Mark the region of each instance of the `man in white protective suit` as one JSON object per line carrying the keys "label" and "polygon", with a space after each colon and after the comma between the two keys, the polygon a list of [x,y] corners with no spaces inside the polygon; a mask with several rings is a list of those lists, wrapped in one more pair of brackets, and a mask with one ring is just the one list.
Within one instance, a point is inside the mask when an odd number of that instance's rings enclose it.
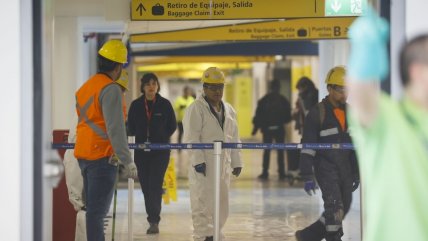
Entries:
{"label": "man in white protective suit", "polygon": [[[240,142],[236,118],[236,113],[232,106],[222,100],[225,81],[224,73],[219,69],[215,67],[210,67],[204,72],[201,80],[203,84],[203,94],[196,99],[187,109],[183,122],[185,143],[212,143],[216,141],[230,142],[235,143]],[[195,150],[189,150],[190,161],[189,178],[190,195],[192,216],[194,230],[193,235],[195,241],[209,241],[213,240],[214,230],[213,231],[214,217],[214,173],[215,165],[214,161],[213,150]],[[240,175],[242,168],[242,163],[239,149],[224,149],[221,154],[220,193],[220,231],[227,220],[229,209],[228,196],[231,173],[237,177]]]}
{"label": "man in white protective suit", "polygon": [[[72,205],[77,212],[76,220],[75,241],[87,241],[86,232],[86,220],[85,215],[86,215],[83,185],[83,179],[79,165],[77,160],[74,156],[74,149],[69,149],[65,152],[63,161],[65,172],[66,183],[68,191],[69,200]],[[68,143],[75,143],[76,135],[76,129],[77,117],[76,115],[73,121],[72,120],[72,125],[69,130]]]}

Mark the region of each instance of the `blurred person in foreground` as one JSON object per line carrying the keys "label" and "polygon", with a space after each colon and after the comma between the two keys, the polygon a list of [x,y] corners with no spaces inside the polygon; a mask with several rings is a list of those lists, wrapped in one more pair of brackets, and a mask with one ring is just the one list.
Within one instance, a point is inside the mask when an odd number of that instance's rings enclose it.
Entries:
{"label": "blurred person in foreground", "polygon": [[351,47],[348,76],[351,111],[349,117],[352,134],[360,164],[363,194],[362,198],[364,218],[363,241],[379,241],[428,240],[428,210],[426,206],[428,195],[426,188],[428,181],[428,51],[428,35],[424,34],[410,40],[402,47],[399,60],[402,83],[404,87],[404,97],[400,100],[395,100],[379,90],[380,83],[388,74],[388,24],[370,8],[368,14],[357,19],[351,27],[350,32]]}

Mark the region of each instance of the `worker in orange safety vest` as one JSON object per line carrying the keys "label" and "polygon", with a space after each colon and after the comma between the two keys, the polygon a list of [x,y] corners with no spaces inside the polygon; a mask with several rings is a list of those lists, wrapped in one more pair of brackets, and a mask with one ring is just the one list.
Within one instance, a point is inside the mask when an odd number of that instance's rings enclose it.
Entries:
{"label": "worker in orange safety vest", "polygon": [[98,72],[82,85],[76,93],[76,109],[78,117],[78,122],[76,130],[76,141],[74,154],[79,163],[84,182],[84,192],[86,199],[86,221],[87,239],[93,241],[105,241],[104,234],[103,220],[109,209],[112,200],[117,172],[117,159],[124,165],[130,177],[137,177],[137,170],[128,147],[123,109],[123,97],[119,85],[115,84],[121,74],[124,65],[127,61],[127,48],[120,40],[108,40],[98,52]]}

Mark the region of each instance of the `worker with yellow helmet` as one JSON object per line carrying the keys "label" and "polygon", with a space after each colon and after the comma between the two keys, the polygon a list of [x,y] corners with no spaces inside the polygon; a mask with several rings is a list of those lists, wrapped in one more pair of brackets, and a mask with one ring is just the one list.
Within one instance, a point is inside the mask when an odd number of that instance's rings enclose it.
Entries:
{"label": "worker with yellow helmet", "polygon": [[[305,148],[301,150],[300,159],[300,167],[301,175],[305,183],[303,188],[310,196],[317,188],[317,182],[321,190],[324,203],[324,211],[321,217],[315,222],[306,228],[296,232],[296,240],[301,241],[324,240],[329,241],[340,241],[343,234],[342,221],[350,208],[352,199],[352,192],[358,188],[359,184],[359,177],[358,166],[354,150],[334,149],[321,150]],[[305,119],[303,131],[302,143],[352,143],[348,130],[348,124],[346,120],[346,107],[347,93],[345,87],[345,82],[346,70],[344,66],[336,66],[329,71],[325,81],[329,93],[323,100],[310,110]]]}
{"label": "worker with yellow helmet", "polygon": [[125,96],[126,91],[130,90],[129,89],[128,85],[129,81],[128,72],[124,69],[123,69],[119,78],[116,82],[120,87],[122,91],[123,95],[122,96],[122,100],[123,106],[122,104],[123,111],[125,118],[126,121],[127,119],[127,110]]}
{"label": "worker with yellow helmet", "polygon": [[118,84],[119,84],[122,90],[122,92],[128,91],[129,89],[128,85],[129,81],[129,79],[128,72],[124,69],[123,69],[119,78],[116,82]]}
{"label": "worker with yellow helmet", "polygon": [[78,160],[84,181],[84,189],[86,201],[86,220],[87,240],[96,241],[105,241],[103,220],[109,209],[112,200],[117,170],[117,163],[112,162],[114,155],[123,163],[130,177],[137,177],[137,170],[128,147],[123,109],[123,102],[121,89],[116,83],[122,72],[123,66],[127,61],[127,48],[120,40],[108,40],[101,48],[98,53],[98,72],[83,84],[76,93],[76,110],[78,117],[76,141],[74,155]]}
{"label": "worker with yellow helmet", "polygon": [[[212,143],[215,141],[219,141],[235,143],[240,142],[235,111],[231,105],[222,100],[225,81],[224,73],[219,69],[215,67],[210,67],[202,74],[203,94],[196,99],[188,108],[183,119],[184,135],[184,143]],[[214,233],[213,227],[214,191],[214,162],[212,150],[190,150],[189,182],[191,206],[194,231],[193,237],[195,241],[212,241]],[[232,174],[236,176],[240,175],[242,167],[242,163],[239,150],[225,149],[222,154],[220,179],[220,230],[224,225],[228,216],[228,197],[230,178],[230,168],[232,168]]]}

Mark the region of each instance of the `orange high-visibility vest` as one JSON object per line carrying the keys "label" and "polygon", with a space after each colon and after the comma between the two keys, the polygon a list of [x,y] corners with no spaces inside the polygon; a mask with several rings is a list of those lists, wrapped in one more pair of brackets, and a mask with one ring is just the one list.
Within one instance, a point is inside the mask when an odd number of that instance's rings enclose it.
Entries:
{"label": "orange high-visibility vest", "polygon": [[108,85],[114,83],[114,81],[104,74],[96,74],[83,85],[76,93],[76,108],[79,119],[76,131],[77,132],[74,154],[77,159],[92,160],[96,160],[105,157],[113,156],[113,149],[108,137],[105,123],[102,112],[102,108],[99,102],[99,96],[102,90]]}

